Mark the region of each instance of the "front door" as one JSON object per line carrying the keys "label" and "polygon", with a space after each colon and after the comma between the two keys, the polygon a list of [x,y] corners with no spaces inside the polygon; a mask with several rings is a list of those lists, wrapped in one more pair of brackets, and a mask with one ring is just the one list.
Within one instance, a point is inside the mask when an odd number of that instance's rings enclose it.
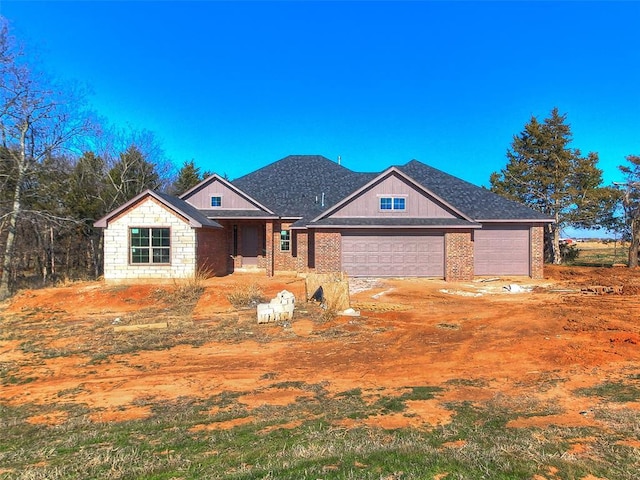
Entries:
{"label": "front door", "polygon": [[246,225],[242,227],[241,248],[242,262],[243,266],[257,266],[258,262],[259,245],[258,228],[256,225]]}

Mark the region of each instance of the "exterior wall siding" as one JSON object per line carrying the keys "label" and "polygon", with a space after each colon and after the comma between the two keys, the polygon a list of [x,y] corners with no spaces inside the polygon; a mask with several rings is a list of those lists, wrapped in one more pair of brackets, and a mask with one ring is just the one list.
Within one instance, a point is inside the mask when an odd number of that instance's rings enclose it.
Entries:
{"label": "exterior wall siding", "polygon": [[215,180],[188,196],[185,200],[196,208],[205,210],[212,209],[211,200],[211,196],[222,196],[222,206],[219,208],[227,210],[229,209],[252,210],[260,210],[256,206],[218,180]]}
{"label": "exterior wall siding", "polygon": [[[181,278],[194,276],[196,268],[196,232],[186,221],[167,209],[152,198],[148,198],[110,223],[104,231],[104,280],[137,279]],[[141,264],[131,264],[129,260],[129,227],[163,227],[171,229],[171,263],[167,265]]]}
{"label": "exterior wall siding", "polygon": [[[376,218],[399,217],[424,218],[456,218],[454,214],[438,201],[425,195],[396,175],[391,175],[362,194],[347,204],[330,216],[332,218]],[[384,195],[397,195],[406,197],[406,209],[402,211],[393,210],[385,211],[379,211],[379,198]]]}
{"label": "exterior wall siding", "polygon": [[530,259],[531,263],[530,274],[533,279],[540,279],[544,278],[544,227],[540,224],[535,226],[531,227],[531,250]]}
{"label": "exterior wall siding", "polygon": [[339,231],[323,230],[317,230],[315,233],[315,268],[318,273],[328,273],[341,271],[341,235]]}
{"label": "exterior wall siding", "polygon": [[464,281],[474,279],[474,256],[471,231],[463,232],[449,232],[445,233],[445,281]]}

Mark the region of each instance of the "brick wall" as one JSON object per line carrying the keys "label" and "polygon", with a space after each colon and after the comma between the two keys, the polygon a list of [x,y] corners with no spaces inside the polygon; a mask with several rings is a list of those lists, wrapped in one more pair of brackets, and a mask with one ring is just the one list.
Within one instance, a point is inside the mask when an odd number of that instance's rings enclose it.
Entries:
{"label": "brick wall", "polygon": [[304,231],[296,230],[294,233],[294,239],[295,239],[293,252],[296,262],[296,266],[295,268],[297,272],[304,272],[308,271],[309,261],[308,263],[309,246],[308,242],[309,238],[308,232]]}
{"label": "brick wall", "polygon": [[[296,258],[293,256],[294,252],[294,232],[290,231],[291,222],[274,222],[273,242],[274,268],[275,271],[295,271],[297,267]],[[281,230],[289,230],[290,234],[290,251],[281,251]]]}
{"label": "brick wall", "polygon": [[341,236],[338,231],[316,230],[315,235],[315,268],[318,273],[324,273],[337,272],[341,271]]}
{"label": "brick wall", "polygon": [[445,233],[445,281],[452,281],[471,280],[474,276],[474,268],[473,245],[470,231],[460,232],[449,232]]}
{"label": "brick wall", "polygon": [[533,279],[540,279],[544,278],[544,226],[538,225],[531,228],[530,240],[531,250],[530,259],[531,263],[530,270],[530,274]]}
{"label": "brick wall", "polygon": [[274,221],[266,221],[265,237],[266,235],[265,248],[266,252],[265,253],[266,257],[265,268],[267,276],[274,276],[274,247],[275,249],[274,241]]}
{"label": "brick wall", "polygon": [[199,272],[206,273],[217,276],[228,274],[228,261],[230,257],[228,253],[228,229],[199,229],[197,232],[197,265]]}
{"label": "brick wall", "polygon": [[[186,278],[194,275],[196,267],[196,234],[194,229],[183,219],[167,209],[153,198],[149,197],[125,214],[112,221],[104,231],[104,280],[174,278]],[[151,227],[170,228],[171,236],[171,263],[167,265],[139,264],[129,264],[129,227]]]}

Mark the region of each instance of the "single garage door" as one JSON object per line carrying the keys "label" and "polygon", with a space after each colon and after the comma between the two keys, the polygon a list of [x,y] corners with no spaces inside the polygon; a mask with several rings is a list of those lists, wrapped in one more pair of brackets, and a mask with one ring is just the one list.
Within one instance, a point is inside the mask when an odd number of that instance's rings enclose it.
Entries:
{"label": "single garage door", "polygon": [[483,228],[474,231],[474,267],[475,275],[530,275],[530,232],[528,227],[520,226],[507,227],[503,226],[483,226]]}
{"label": "single garage door", "polygon": [[351,276],[425,276],[444,277],[444,235],[424,234],[414,232],[373,233],[368,232],[342,232],[342,268]]}

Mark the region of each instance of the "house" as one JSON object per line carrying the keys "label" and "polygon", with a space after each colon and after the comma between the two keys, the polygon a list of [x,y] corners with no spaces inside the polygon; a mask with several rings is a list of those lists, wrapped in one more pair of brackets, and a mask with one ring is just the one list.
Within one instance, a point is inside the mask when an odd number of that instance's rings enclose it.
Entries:
{"label": "house", "polygon": [[259,270],[270,276],[279,271],[318,272],[346,271],[350,276],[414,276],[437,277],[449,280],[468,280],[476,276],[506,276],[519,275],[540,278],[543,273],[543,227],[553,220],[540,213],[415,160],[375,173],[354,172],[322,156],[298,155],[287,157],[233,181],[213,175],[178,197],[147,190],[96,222],[94,226],[104,228],[104,276],[106,280],[190,277],[201,269],[220,276],[239,270]]}

